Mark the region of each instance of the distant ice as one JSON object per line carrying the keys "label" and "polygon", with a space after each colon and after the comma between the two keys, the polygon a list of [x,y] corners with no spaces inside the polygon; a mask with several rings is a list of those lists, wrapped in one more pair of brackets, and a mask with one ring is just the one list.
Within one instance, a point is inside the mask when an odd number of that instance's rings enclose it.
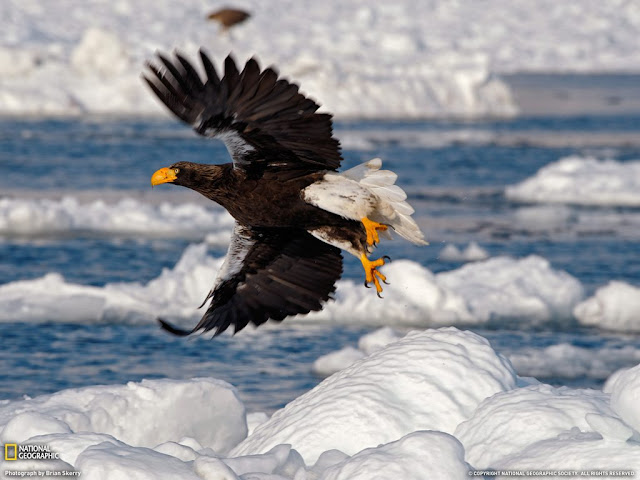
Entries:
{"label": "distant ice", "polygon": [[38,279],[11,282],[0,286],[0,321],[40,322],[44,321],[94,323],[114,322],[141,323],[154,322],[158,315],[193,319],[197,314],[197,308],[205,297],[213,282],[217,271],[221,267],[222,259],[215,259],[206,255],[206,245],[189,246],[173,269],[166,269],[156,278],[144,285],[137,283],[114,283],[99,287],[68,283],[59,273],[50,273]]}
{"label": "distant ice", "polygon": [[438,257],[440,260],[454,262],[470,262],[488,259],[489,255],[487,251],[481,247],[476,242],[472,242],[461,251],[456,245],[450,243],[445,246],[441,251]]}
{"label": "distant ice", "polygon": [[[384,271],[391,283],[384,290],[384,308],[379,308],[381,300],[358,282],[343,279],[338,282],[334,301],[328,302],[322,311],[292,318],[287,322],[323,322],[374,325],[434,326],[455,325],[497,326],[516,322],[523,327],[540,326],[549,323],[567,323],[577,319],[583,324],[611,330],[638,331],[638,288],[619,282],[614,282],[598,290],[594,296],[585,300],[582,284],[566,272],[553,269],[547,260],[537,256],[521,258],[497,257],[464,265],[460,268],[435,274],[415,262],[402,259],[385,266]],[[160,316],[186,324],[197,319],[201,314],[197,308],[212,285],[223,259],[208,256],[206,244],[188,246],[174,268],[165,270],[156,278],[147,283],[112,283],[101,287],[69,283],[61,274],[53,272],[37,279],[16,281],[0,285],[0,321],[100,323],[150,323]],[[322,372],[333,371],[333,366],[321,367]],[[347,351],[344,355],[353,358],[358,354]],[[227,222],[212,216],[214,222]],[[338,358],[326,362],[343,362]]]}
{"label": "distant ice", "polygon": [[573,313],[580,323],[591,326],[597,326],[604,329],[627,332],[640,332],[640,288],[620,281],[612,281],[605,286],[598,289],[593,296],[575,306]]}
{"label": "distant ice", "polygon": [[509,349],[503,352],[511,362],[519,375],[538,378],[575,379],[587,378],[601,380],[608,378],[611,373],[629,365],[634,365],[640,363],[640,349],[628,345],[621,347],[607,346],[596,348],[587,348],[564,343],[560,343],[543,348],[526,347]]}
{"label": "distant ice", "polygon": [[192,239],[202,239],[216,231],[217,237],[210,237],[211,243],[227,240],[223,244],[228,243],[233,225],[233,219],[225,211],[209,209],[192,203],[173,204],[168,202],[152,204],[128,197],[111,203],[100,200],[81,202],[74,197],[68,196],[61,199],[35,198],[0,198],[0,236],[30,238],[65,236],[80,232],[110,236],[129,235],[148,237],[178,237]]}
{"label": "distant ice", "polygon": [[[502,354],[509,359],[519,376],[549,379],[585,379],[605,380],[616,370],[640,363],[640,349],[627,345],[622,347],[611,345],[600,346],[599,348],[587,348],[565,343],[560,343],[545,347],[507,347],[501,350]],[[347,346],[337,351],[331,352],[318,358],[312,365],[312,371],[319,376],[326,377],[346,368],[381,348],[403,337],[404,333],[389,327],[384,327],[360,337],[357,347]]]}
{"label": "distant ice", "polygon": [[[370,290],[350,280],[338,281],[334,302],[327,302],[323,310],[288,321],[309,321],[377,325],[392,325],[396,324],[424,326],[459,325],[496,325],[505,322],[531,326],[552,322],[566,322],[571,320],[573,307],[584,298],[581,283],[565,272],[554,270],[547,260],[534,256],[521,259],[497,257],[464,266],[460,269],[435,274],[415,262],[400,260],[385,266],[384,271],[391,283],[384,290],[384,308],[380,308],[381,300]],[[208,257],[205,244],[189,246],[174,268],[164,270],[160,276],[143,285],[138,283],[114,283],[99,287],[68,283],[59,273],[50,273],[40,278],[0,284],[0,321],[114,322],[140,323],[153,322],[158,315],[182,322],[194,321],[200,313],[197,309],[211,287],[223,259]]]}
{"label": "distant ice", "polygon": [[362,342],[374,352],[326,380],[269,417],[260,413],[246,413],[234,387],[223,381],[203,378],[188,380],[145,380],[139,383],[78,388],[22,400],[0,402],[0,442],[44,444],[60,456],[60,461],[19,461],[10,467],[16,470],[79,470],[83,477],[115,480],[200,479],[346,480],[380,478],[424,479],[426,473],[437,478],[468,478],[470,470],[503,469],[573,469],[638,471],[640,467],[640,420],[636,403],[640,389],[640,366],[617,372],[608,379],[603,391],[556,388],[517,376],[508,360],[495,352],[485,338],[453,328],[412,332],[403,337],[389,331],[379,331]]}
{"label": "distant ice", "polygon": [[517,201],[539,203],[564,203],[586,205],[603,205],[640,206],[640,161],[626,162],[620,162],[613,160],[600,160],[590,157],[570,156],[545,166],[533,176],[516,185],[508,186],[505,191],[507,198]]}

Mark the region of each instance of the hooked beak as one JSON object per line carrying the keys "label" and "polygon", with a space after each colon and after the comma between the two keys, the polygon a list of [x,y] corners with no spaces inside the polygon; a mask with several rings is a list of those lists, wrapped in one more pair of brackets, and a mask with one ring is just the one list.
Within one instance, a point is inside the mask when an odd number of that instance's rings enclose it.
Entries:
{"label": "hooked beak", "polygon": [[166,183],[174,182],[177,178],[175,173],[173,169],[165,168],[160,169],[153,174],[151,178],[151,185],[154,186],[161,184]]}

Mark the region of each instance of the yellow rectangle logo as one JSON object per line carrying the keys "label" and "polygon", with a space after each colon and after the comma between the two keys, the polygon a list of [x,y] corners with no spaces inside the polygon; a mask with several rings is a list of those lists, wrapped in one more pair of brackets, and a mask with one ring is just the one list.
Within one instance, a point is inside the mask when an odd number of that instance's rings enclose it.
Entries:
{"label": "yellow rectangle logo", "polygon": [[[5,460],[8,461],[12,461],[17,460],[17,455],[18,451],[17,444],[5,444]],[[9,449],[13,449],[13,453],[11,454]]]}

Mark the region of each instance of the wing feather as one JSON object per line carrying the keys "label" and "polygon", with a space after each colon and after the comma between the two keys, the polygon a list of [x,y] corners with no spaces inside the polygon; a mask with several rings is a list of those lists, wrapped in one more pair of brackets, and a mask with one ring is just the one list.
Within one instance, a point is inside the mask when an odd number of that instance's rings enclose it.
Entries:
{"label": "wing feather", "polygon": [[250,59],[240,71],[230,54],[224,61],[224,76],[220,77],[209,57],[201,49],[200,54],[204,72],[203,78],[190,61],[182,54],[176,52],[172,57],[158,52],[156,63],[148,63],[144,79],[161,102],[181,120],[191,125],[199,134],[220,138],[226,143],[236,168],[264,168],[275,165],[278,169],[337,170],[341,161],[339,142],[334,138],[331,115],[316,113],[319,104],[301,94],[297,85],[281,78],[272,67],[262,70],[255,59]]}
{"label": "wing feather", "polygon": [[323,302],[327,301],[335,290],[335,283],[342,274],[342,259],[340,250],[317,239],[304,230],[294,229],[253,229],[236,224],[226,259],[211,290],[204,303],[211,299],[210,305],[199,323],[190,331],[182,331],[162,321],[163,327],[173,333],[184,335],[200,331],[214,331],[215,336],[234,326],[234,333],[250,324],[260,325],[270,319],[280,321],[290,315],[303,314],[321,309]]}

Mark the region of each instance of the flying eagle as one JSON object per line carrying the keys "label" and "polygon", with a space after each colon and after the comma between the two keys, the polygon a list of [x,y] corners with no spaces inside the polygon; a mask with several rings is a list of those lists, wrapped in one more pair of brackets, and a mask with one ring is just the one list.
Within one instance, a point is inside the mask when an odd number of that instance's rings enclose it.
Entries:
{"label": "flying eagle", "polygon": [[198,324],[190,331],[181,330],[162,321],[163,327],[173,333],[186,335],[201,330],[220,334],[232,325],[235,333],[250,323],[260,325],[270,319],[280,321],[288,316],[321,310],[324,302],[330,298],[342,273],[342,249],[360,258],[365,274],[365,287],[372,282],[379,297],[386,278],[379,270],[387,257],[371,261],[368,256],[379,241],[379,233],[388,235],[388,227],[416,245],[426,245],[422,232],[410,216],[414,211],[406,201],[406,193],[395,184],[396,173],[381,169],[381,160],[375,159],[340,173],[336,172],[342,161],[339,142],[333,137],[331,114],[315,113],[320,106],[299,92],[297,85],[280,78],[273,68],[261,69],[255,59],[250,59],[240,73],[231,55],[224,60],[224,76],[219,75],[209,57],[200,50],[204,78],[198,73],[192,63],[179,53],[169,56],[158,54],[156,61],[147,63],[147,73],[144,78],[152,90],[171,112],[201,135],[221,139],[228,149],[233,163],[214,165],[179,161],[154,173],[151,179],[152,186],[170,182],[192,189],[224,207],[236,221],[227,255],[212,288],[201,306],[211,299],[208,309]]}
{"label": "flying eagle", "polygon": [[216,21],[222,26],[222,31],[225,32],[232,27],[242,23],[250,17],[250,13],[243,10],[231,8],[223,8],[209,14],[206,19]]}

